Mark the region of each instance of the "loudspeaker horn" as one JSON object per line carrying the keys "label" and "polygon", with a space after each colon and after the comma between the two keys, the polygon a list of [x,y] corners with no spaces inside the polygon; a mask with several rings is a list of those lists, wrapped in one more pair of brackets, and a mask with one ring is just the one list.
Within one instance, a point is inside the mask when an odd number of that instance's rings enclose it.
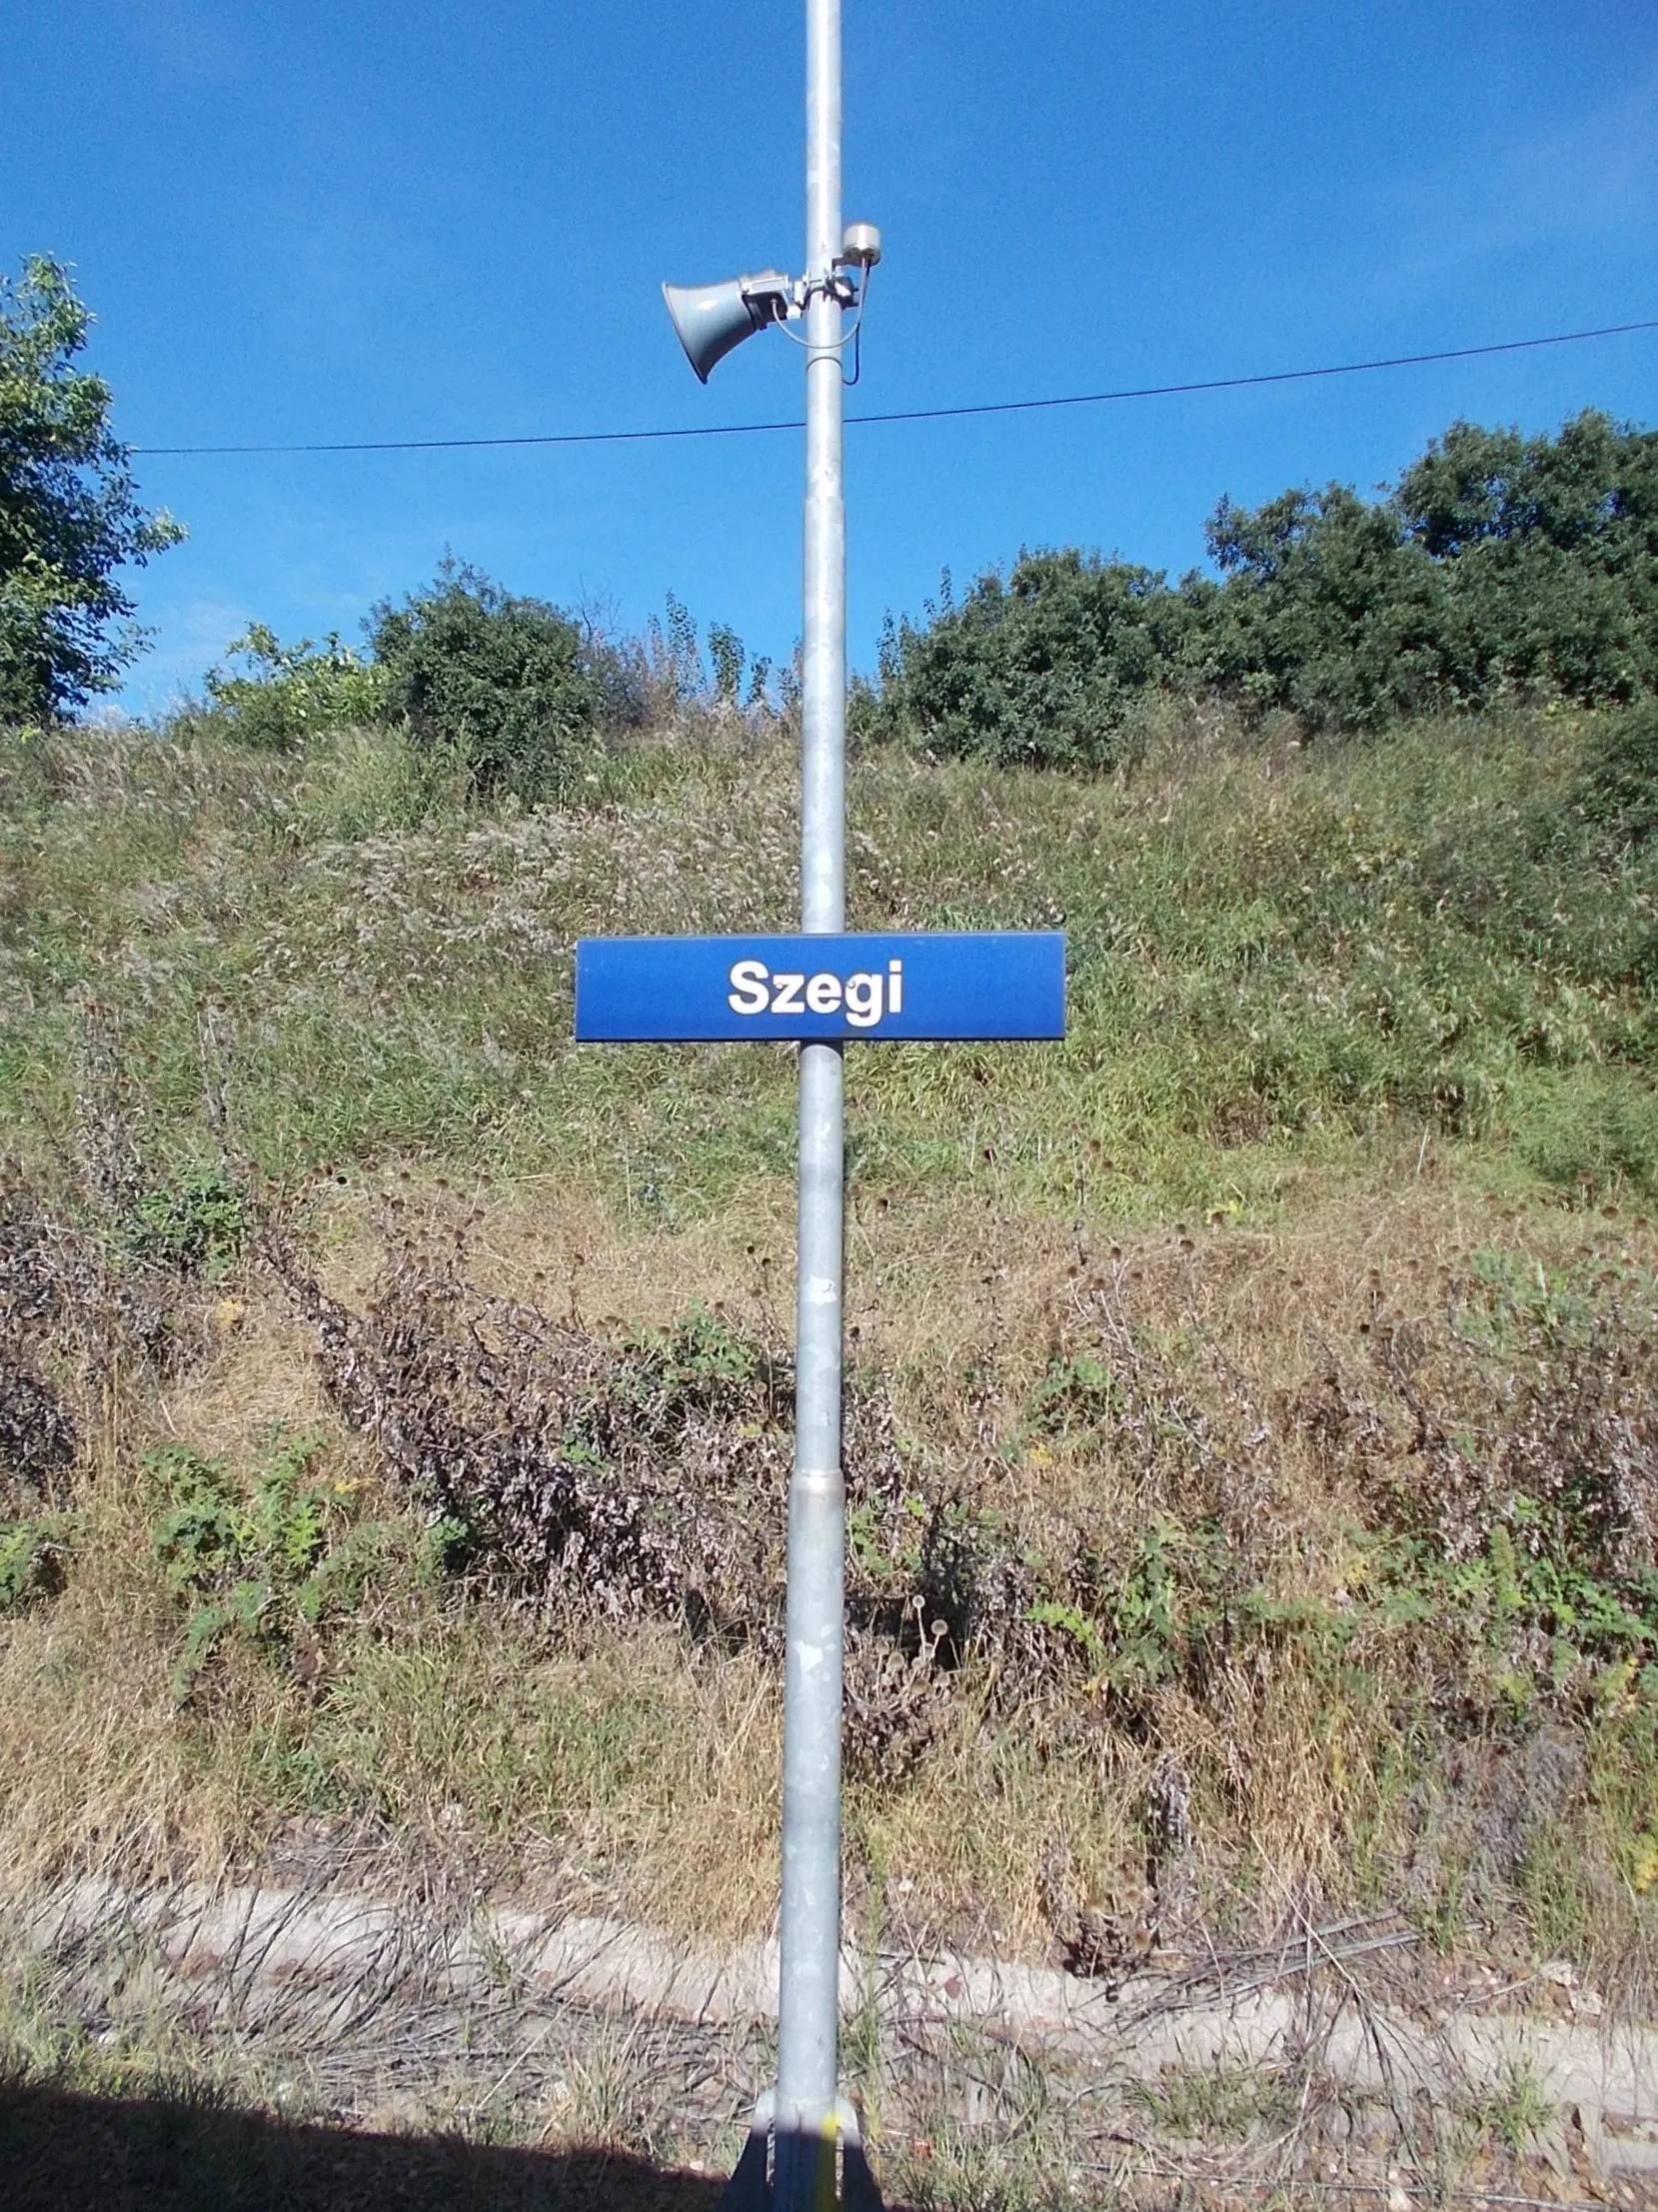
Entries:
{"label": "loudspeaker horn", "polygon": [[770,271],[761,277],[746,277],[720,284],[698,287],[662,286],[665,301],[688,360],[700,381],[706,384],[713,367],[745,340],[779,318],[787,302],[788,279]]}

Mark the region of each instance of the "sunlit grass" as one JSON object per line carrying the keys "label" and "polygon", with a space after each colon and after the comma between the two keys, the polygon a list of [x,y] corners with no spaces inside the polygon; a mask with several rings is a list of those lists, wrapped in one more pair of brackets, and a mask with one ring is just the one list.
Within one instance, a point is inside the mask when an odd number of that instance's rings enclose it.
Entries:
{"label": "sunlit grass", "polygon": [[[851,927],[1065,929],[1070,947],[1070,1035],[1062,1046],[872,1046],[848,1054],[848,1302],[855,1353],[889,1372],[907,1449],[943,1484],[994,1458],[996,1511],[1134,1517],[1108,1456],[1017,1443],[1078,1282],[1108,1279],[1170,1366],[1250,1398],[1250,1426],[1288,1438],[1258,1507],[1278,1539],[1272,1602],[1319,1601],[1353,1501],[1311,1466],[1292,1393],[1354,1354],[1379,1298],[1433,1316],[1435,1274],[1504,1239],[1528,1268],[1651,1266],[1643,1207],[1658,1183],[1652,1007],[1658,862],[1607,850],[1575,809],[1585,726],[1570,716],[1520,716],[1346,746],[1161,736],[1129,772],[1099,783],[866,754],[851,772]],[[607,758],[579,808],[495,813],[425,775],[393,734],[344,733],[295,758],[243,752],[201,734],[71,733],[0,759],[8,869],[0,889],[0,1144],[50,1184],[73,1180],[104,1053],[148,1177],[159,1189],[230,1143],[354,1297],[374,1274],[377,1193],[449,1182],[485,1197],[479,1266],[501,1292],[624,1322],[669,1319],[691,1302],[789,1309],[796,1065],[789,1049],[579,1047],[570,1042],[572,946],[580,935],[790,928],[797,894],[793,762],[782,730]],[[759,1660],[697,1652],[663,1628],[582,1651],[551,1649],[543,1625],[408,1577],[335,1639],[324,1679],[300,1685],[233,1653],[218,1693],[181,1714],[166,1694],[178,1639],[130,1480],[136,1451],[162,1436],[245,1456],[261,1421],[317,1412],[308,1345],[246,1284],[254,1320],[109,1412],[69,1592],[8,1628],[0,1670],[15,1801],[5,1847],[37,1873],[90,1862],[214,1865],[259,1850],[282,1819],[359,1819],[513,1854],[532,1836],[579,1855],[627,1908],[693,1927],[764,1928],[775,1898],[776,1710]],[[1345,1668],[1271,1656],[1207,1707],[1167,1694],[1155,1722],[1203,1781],[1216,1882],[1243,1896],[1252,1849],[1364,1899],[1397,1897],[1441,1743],[1383,1636]],[[1081,1881],[1133,1882],[1153,1746],[1088,1706],[1009,1723],[970,1683],[914,1785],[851,1794],[853,1849],[907,1883],[918,1922],[1040,1948],[1042,1869],[1055,1850]],[[1594,1786],[1519,1878],[1534,1928],[1627,1959],[1652,1943],[1640,1805],[1654,1766],[1638,1685],[1585,1752]],[[1421,1879],[1440,1903],[1461,1878],[1451,1865]]]}
{"label": "sunlit grass", "polygon": [[[870,1182],[984,1179],[1031,1202],[1130,1216],[1259,1187],[1254,1151],[1327,1160],[1417,1126],[1567,1194],[1650,1187],[1658,1162],[1651,1089],[1654,864],[1602,856],[1570,805],[1579,728],[1572,718],[1518,717],[1490,728],[1434,725],[1382,743],[1334,748],[1167,746],[1112,783],[976,772],[875,753],[855,764],[851,790],[852,927],[1065,927],[1070,945],[1071,1034],[1062,1048],[871,1048],[851,1060],[853,1161]],[[411,811],[395,736],[348,736],[300,761],[90,734],[57,741],[56,800],[13,772],[22,862],[9,888],[0,1109],[27,1149],[31,1122],[61,1125],[73,1095],[73,1007],[91,998],[114,1007],[159,1146],[188,1145],[201,1099],[201,1025],[210,1018],[245,1143],[278,1178],[412,1154],[523,1171],[587,1170],[675,1219],[722,1205],[751,1178],[789,1172],[792,1064],[787,1052],[577,1048],[570,1042],[572,949],[578,935],[788,928],[794,901],[796,827],[784,739],[758,775],[749,754],[660,748],[609,769],[595,805],[562,815],[488,815],[458,802]]]}

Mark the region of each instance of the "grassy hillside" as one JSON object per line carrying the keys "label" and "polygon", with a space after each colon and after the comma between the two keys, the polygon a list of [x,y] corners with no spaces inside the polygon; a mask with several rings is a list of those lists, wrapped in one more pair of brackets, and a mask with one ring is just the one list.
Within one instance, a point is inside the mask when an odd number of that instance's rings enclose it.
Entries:
{"label": "grassy hillside", "polygon": [[[1277,1917],[1287,1897],[1403,1906],[1446,1945],[1577,1959],[1614,2000],[1650,2006],[1658,1974],[1657,1237],[1658,857],[1616,793],[1617,719],[1540,711],[1308,748],[1275,724],[1249,737],[1171,710],[1095,782],[870,750],[851,774],[852,927],[1065,927],[1072,1030],[1063,1048],[877,1047],[848,1055],[851,1572],[849,1886],[858,1926],[1068,1953],[1082,1967]],[[789,1394],[795,1065],[788,1051],[572,1047],[570,953],[578,934],[790,928],[796,885],[795,769],[786,725],[733,713],[631,739],[557,812],[438,791],[395,733],[332,735],[289,757],[193,727],[10,740],[0,768],[0,1124],[11,1159],[0,1215],[0,1847],[16,1873],[248,1861],[325,1825],[376,1823],[478,1878],[607,1897],[653,1919],[732,1930],[765,1924],[776,1897],[778,1578]]]}

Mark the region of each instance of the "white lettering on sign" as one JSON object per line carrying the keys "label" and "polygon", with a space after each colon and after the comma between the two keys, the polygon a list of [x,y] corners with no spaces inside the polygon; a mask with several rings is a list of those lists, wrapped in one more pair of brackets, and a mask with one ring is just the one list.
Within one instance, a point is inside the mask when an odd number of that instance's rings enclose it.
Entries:
{"label": "white lettering on sign", "polygon": [[758,961],[741,961],[730,970],[729,982],[733,986],[728,1002],[733,1011],[741,1015],[755,1015],[767,1010],[770,997],[769,991],[770,973],[765,964]]}
{"label": "white lettering on sign", "polygon": [[894,958],[883,972],[857,972],[843,979],[829,971],[807,976],[801,973],[774,973],[760,960],[741,960],[730,969],[728,1005],[740,1016],[813,1014],[827,1016],[843,1011],[847,1024],[854,1029],[872,1029],[888,1014],[902,1013],[903,993],[902,961]]}

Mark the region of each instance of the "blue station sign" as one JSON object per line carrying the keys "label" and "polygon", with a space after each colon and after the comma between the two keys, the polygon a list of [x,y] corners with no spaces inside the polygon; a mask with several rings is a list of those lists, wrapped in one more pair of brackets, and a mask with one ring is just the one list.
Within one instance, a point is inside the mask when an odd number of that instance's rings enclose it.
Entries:
{"label": "blue station sign", "polygon": [[1064,937],[1055,932],[600,939],[578,941],[576,962],[574,1035],[579,1042],[638,1042],[857,1040],[880,1041],[1055,1040],[1065,1035]]}

